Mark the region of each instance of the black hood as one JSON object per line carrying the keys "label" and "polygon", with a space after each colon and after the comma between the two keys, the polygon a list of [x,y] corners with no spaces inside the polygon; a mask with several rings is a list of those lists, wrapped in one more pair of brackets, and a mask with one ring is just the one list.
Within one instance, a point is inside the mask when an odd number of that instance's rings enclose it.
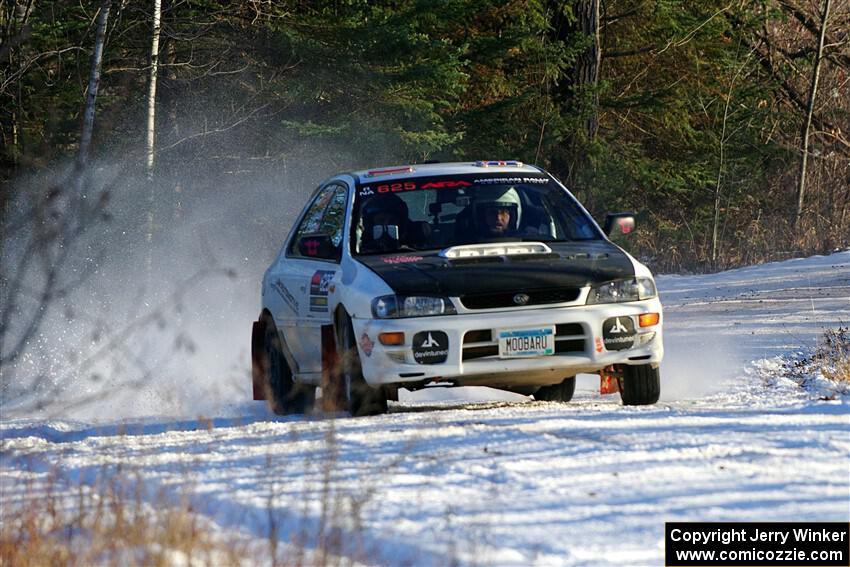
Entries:
{"label": "black hood", "polygon": [[401,295],[462,296],[470,293],[485,294],[568,288],[580,288],[586,285],[635,276],[633,264],[621,250],[609,242],[600,240],[564,243],[548,243],[554,253],[505,256],[491,256],[457,259],[446,259],[435,253],[410,252],[378,255],[361,255],[356,258],[378,274],[396,293]]}

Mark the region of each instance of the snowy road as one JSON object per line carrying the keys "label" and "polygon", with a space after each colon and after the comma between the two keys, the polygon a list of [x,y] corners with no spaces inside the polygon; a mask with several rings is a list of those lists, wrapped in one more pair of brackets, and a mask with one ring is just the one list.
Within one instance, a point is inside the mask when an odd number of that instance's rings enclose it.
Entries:
{"label": "snowy road", "polygon": [[824,328],[850,324],[850,252],[843,253],[704,276],[659,278],[665,309],[667,357],[662,373],[662,401],[654,407],[622,407],[617,396],[598,397],[592,377],[581,377],[575,401],[567,405],[533,402],[521,397],[499,396],[501,401],[469,403],[458,400],[481,392],[454,391],[455,401],[434,402],[419,394],[394,407],[389,415],[358,419],[274,419],[246,403],[241,414],[201,423],[188,417],[185,421],[151,419],[123,425],[93,425],[62,421],[2,421],[0,503],[5,509],[23,497],[25,481],[58,469],[69,482],[92,483],[99,474],[139,470],[147,485],[176,498],[188,495],[196,512],[212,519],[223,532],[237,531],[259,541],[267,539],[271,523],[282,527],[281,539],[305,537],[308,546],[333,523],[340,556],[369,563],[429,565],[597,564],[662,565],[664,521],[850,520],[850,397],[803,389],[790,380],[771,375],[776,356],[811,348]]}

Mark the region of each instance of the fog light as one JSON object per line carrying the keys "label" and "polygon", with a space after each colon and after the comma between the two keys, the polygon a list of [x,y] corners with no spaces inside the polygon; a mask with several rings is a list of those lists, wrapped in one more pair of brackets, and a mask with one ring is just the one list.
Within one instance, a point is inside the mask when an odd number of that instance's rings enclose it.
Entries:
{"label": "fog light", "polygon": [[390,346],[398,346],[404,344],[404,332],[389,332],[385,333],[379,333],[379,340],[383,345]]}
{"label": "fog light", "polygon": [[644,327],[653,326],[658,324],[660,319],[660,313],[647,313],[639,315],[639,323],[640,327]]}
{"label": "fog light", "polygon": [[641,333],[637,335],[637,339],[635,343],[635,347],[643,346],[651,342],[655,338],[656,334],[655,332],[644,332],[646,333]]}

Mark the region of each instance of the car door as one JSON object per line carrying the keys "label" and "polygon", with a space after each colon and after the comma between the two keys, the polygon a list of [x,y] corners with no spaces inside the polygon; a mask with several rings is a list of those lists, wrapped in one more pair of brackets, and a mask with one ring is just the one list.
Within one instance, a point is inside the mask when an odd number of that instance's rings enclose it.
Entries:
{"label": "car door", "polygon": [[[281,295],[282,299],[288,294],[290,305],[286,306],[291,316],[286,317],[279,328],[283,332],[287,347],[294,358],[299,375],[321,373],[321,326],[332,323],[328,302],[329,287],[339,272],[348,189],[342,182],[331,182],[320,189],[305,213],[287,245],[282,269],[275,274],[275,278],[285,290]],[[318,376],[299,376],[303,379],[318,378]]]}

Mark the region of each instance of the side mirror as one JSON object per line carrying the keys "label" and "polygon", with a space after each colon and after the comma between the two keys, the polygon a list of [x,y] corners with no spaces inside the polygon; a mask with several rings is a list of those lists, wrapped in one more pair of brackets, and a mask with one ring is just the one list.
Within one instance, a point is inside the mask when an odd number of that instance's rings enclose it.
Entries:
{"label": "side mirror", "polygon": [[337,255],[337,251],[331,239],[330,235],[322,233],[303,234],[298,240],[297,248],[300,255],[310,258],[327,259],[336,259]]}
{"label": "side mirror", "polygon": [[608,213],[606,216],[603,229],[606,235],[611,236],[614,234],[623,235],[627,235],[631,233],[635,230],[635,222],[634,213],[628,212],[623,212],[619,213]]}

